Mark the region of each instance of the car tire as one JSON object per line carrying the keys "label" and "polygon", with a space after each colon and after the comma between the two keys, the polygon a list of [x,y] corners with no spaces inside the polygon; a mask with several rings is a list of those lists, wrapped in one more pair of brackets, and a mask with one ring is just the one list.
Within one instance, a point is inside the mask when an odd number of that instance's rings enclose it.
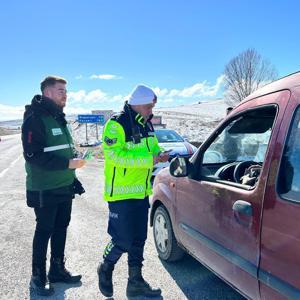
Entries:
{"label": "car tire", "polygon": [[178,246],[178,244],[174,234],[171,222],[169,215],[167,211],[164,206],[159,206],[156,210],[154,215],[153,222],[153,232],[156,249],[160,258],[163,260],[168,262],[180,260],[184,255],[184,250]]}

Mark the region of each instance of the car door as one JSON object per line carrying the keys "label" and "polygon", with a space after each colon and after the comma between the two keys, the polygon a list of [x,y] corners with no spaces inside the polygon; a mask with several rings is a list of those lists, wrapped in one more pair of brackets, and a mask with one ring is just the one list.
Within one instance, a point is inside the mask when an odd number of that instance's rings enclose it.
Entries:
{"label": "car door", "polygon": [[[280,91],[242,104],[212,135],[203,145],[193,159],[194,172],[190,177],[177,178],[176,183],[177,188],[176,197],[176,226],[179,232],[179,241],[196,257],[230,283],[249,297],[255,299],[259,298],[258,273],[260,242],[260,232],[262,207],[268,167],[270,163],[270,150],[274,145],[286,103],[290,95],[289,91]],[[244,161],[254,161],[258,156],[262,160],[254,163],[260,164],[260,174],[252,185],[234,182],[233,174],[237,164]],[[229,178],[221,178],[221,174],[227,176]],[[251,129],[254,133],[251,137]]]}
{"label": "car door", "polygon": [[290,99],[288,108],[285,113],[273,154],[269,177],[265,195],[262,226],[261,243],[261,258],[260,262],[259,275],[261,294],[261,299],[300,299],[300,233],[299,229],[300,207],[300,101],[300,89],[297,90]]}

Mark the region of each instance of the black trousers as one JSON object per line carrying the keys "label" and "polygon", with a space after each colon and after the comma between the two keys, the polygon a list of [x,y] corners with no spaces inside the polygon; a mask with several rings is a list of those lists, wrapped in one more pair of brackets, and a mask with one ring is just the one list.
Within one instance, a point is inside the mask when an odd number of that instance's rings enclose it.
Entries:
{"label": "black trousers", "polygon": [[33,248],[32,261],[33,265],[38,265],[45,264],[46,260],[48,243],[51,238],[51,256],[56,258],[64,256],[65,247],[67,230],[71,217],[72,204],[72,200],[69,196],[65,201],[55,204],[44,207],[35,207],[34,209],[36,217],[36,227],[33,240]]}
{"label": "black trousers", "polygon": [[128,266],[141,266],[144,259],[143,256],[145,242],[147,238],[147,231],[149,203],[149,198],[147,197],[144,199],[136,199],[122,200],[108,203],[109,207],[109,215],[108,232],[111,236],[111,240],[106,247],[103,256],[103,260],[115,265],[123,253],[128,252]]}

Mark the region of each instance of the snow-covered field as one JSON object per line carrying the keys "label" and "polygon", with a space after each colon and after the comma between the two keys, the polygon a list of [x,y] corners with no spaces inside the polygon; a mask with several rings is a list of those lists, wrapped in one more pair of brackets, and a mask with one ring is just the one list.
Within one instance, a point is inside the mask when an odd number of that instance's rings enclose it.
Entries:
{"label": "snow-covered field", "polygon": [[[159,108],[160,107],[154,109],[154,114],[157,115],[162,116],[162,121],[166,126],[167,128],[176,130],[181,135],[187,137],[189,141],[198,143],[203,142],[221,120],[225,117],[227,105],[226,105],[223,100],[213,100],[202,102],[195,104],[184,105],[175,107]],[[74,139],[77,144],[87,143],[92,144],[101,139],[103,127],[97,125],[98,133],[98,140],[97,136],[96,124],[87,124],[87,139],[86,136],[86,125],[77,123],[75,115],[68,118]],[[10,129],[18,127],[19,128],[21,124],[21,120],[0,122],[0,128],[5,127]],[[2,134],[6,134],[3,131]]]}
{"label": "snow-covered field", "polygon": [[187,137],[189,141],[196,142],[203,142],[221,120],[225,117],[226,113],[226,108],[229,106],[222,100],[215,100],[194,104],[174,107],[166,108],[159,108],[154,110],[154,115],[162,115],[162,122],[166,124],[167,128],[175,130],[183,136]]}
{"label": "snow-covered field", "polygon": [[[205,139],[225,116],[228,105],[222,100],[214,100],[212,101],[208,101],[195,104],[185,105],[175,107],[159,108],[160,107],[154,109],[154,115],[162,116],[162,123],[166,125],[167,128],[176,130],[181,135],[187,137],[189,141],[198,143],[204,141]],[[75,121],[71,121],[74,139],[78,144],[86,142],[86,128],[85,124],[79,124]],[[87,129],[88,142],[91,144],[97,141],[96,134],[96,124],[87,124]],[[100,140],[103,128],[98,126],[98,136]]]}

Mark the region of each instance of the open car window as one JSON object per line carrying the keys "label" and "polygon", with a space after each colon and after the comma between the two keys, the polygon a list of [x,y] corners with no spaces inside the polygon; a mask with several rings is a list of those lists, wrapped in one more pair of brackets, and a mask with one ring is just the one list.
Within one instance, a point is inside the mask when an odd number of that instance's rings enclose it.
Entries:
{"label": "open car window", "polygon": [[[257,181],[265,156],[272,131],[272,127],[276,116],[276,106],[268,106],[249,111],[234,118],[229,122],[215,139],[211,143],[204,153],[202,162],[201,177],[205,176],[217,180],[221,180],[249,185],[253,186]],[[253,176],[257,176],[257,178],[247,181],[246,175]]]}

